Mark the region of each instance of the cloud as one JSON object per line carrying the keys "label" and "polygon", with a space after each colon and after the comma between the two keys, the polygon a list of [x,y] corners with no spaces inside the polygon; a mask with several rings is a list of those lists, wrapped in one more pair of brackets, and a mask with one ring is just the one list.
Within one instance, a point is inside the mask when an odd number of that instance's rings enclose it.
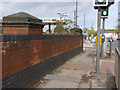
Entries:
{"label": "cloud", "polygon": [[[53,14],[52,13],[54,14],[54,12],[57,13],[54,11],[61,11],[61,10],[65,11],[65,8],[69,7],[71,10],[71,7],[74,7],[74,3],[70,2],[71,3],[59,3],[53,2],[55,3],[49,2],[51,3],[45,2],[47,3],[43,2],[22,2],[24,3],[20,2],[14,2],[10,3],[1,3],[3,4],[2,9],[3,7],[3,14],[4,16],[7,15],[11,14],[16,12],[23,11],[35,14],[37,14],[35,15],[40,17],[40,13],[41,14],[45,16],[49,14]],[[4,12],[5,11],[7,12]]]}
{"label": "cloud", "polygon": [[[2,2],[76,2],[76,0],[48,0],[50,1],[46,0],[2,0]],[[78,2],[93,2],[93,0],[78,0]]]}
{"label": "cloud", "polygon": [[[76,2],[76,0],[1,0],[1,2]],[[78,0],[78,2],[93,2],[93,0]],[[119,2],[120,0],[115,0],[115,2]]]}
{"label": "cloud", "polygon": [[[74,18],[75,2],[2,2],[4,3],[0,3],[0,7],[2,7],[2,15],[5,16],[19,12],[26,12],[30,14],[39,18],[59,18],[59,14],[58,16],[57,13],[67,13],[68,16],[73,19]],[[78,12],[79,10],[78,14],[79,18],[78,19],[78,25],[79,23],[80,27],[83,27],[84,25],[84,12],[86,15],[86,26],[89,27],[93,24],[90,22],[93,22],[96,28],[97,18],[97,10],[94,10],[94,7],[92,2],[79,2],[78,5]],[[114,17],[118,17],[116,16],[117,12],[116,10],[116,6],[117,2],[114,6],[113,4],[111,8],[110,6],[111,11],[109,12],[116,13],[109,16],[110,18]],[[108,27],[113,27],[112,21],[114,20],[110,19],[109,18],[108,22],[110,26],[106,25]]]}

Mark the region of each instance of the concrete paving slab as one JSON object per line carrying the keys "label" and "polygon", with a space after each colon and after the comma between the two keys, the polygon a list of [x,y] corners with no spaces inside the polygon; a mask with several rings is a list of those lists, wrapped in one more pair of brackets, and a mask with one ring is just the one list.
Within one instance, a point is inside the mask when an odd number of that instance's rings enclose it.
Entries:
{"label": "concrete paving slab", "polygon": [[79,82],[81,78],[80,77],[76,77],[65,75],[47,75],[49,76],[45,77],[45,79],[54,80],[62,81],[67,82]]}
{"label": "concrete paving slab", "polygon": [[[92,44],[90,43],[86,43],[84,47],[84,49],[85,53],[81,54],[78,55],[74,57],[70,60],[55,70],[58,72],[55,72],[44,77],[45,80],[42,83],[35,87],[36,88],[62,88],[62,89],[63,90],[63,88],[74,88],[73,89],[73,90],[77,90],[75,88],[78,90],[79,90],[78,88],[83,88],[81,89],[84,90],[89,90],[85,88],[91,88],[91,90],[97,90],[94,88],[113,88],[115,87],[115,83],[114,80],[115,82],[113,75],[105,74],[101,74],[99,75],[91,73],[91,72],[95,72],[96,66],[95,68],[96,62],[95,47],[93,43]],[[104,66],[110,66],[106,64],[109,62],[106,63],[105,61],[104,64],[102,60],[101,59],[101,64],[103,71],[104,69],[103,65]],[[72,90],[72,89],[69,89],[71,90]]]}
{"label": "concrete paving slab", "polygon": [[67,63],[63,65],[59,68],[65,69],[63,68],[69,69],[74,68],[72,69],[79,70],[85,72],[85,71],[88,72],[92,71],[93,73],[95,70],[95,65],[87,63],[77,64],[70,64],[72,63],[69,64]]}
{"label": "concrete paving slab", "polygon": [[113,61],[105,60],[101,60],[100,63],[100,72],[103,73],[112,73],[110,74],[115,75],[114,72],[115,74],[115,61],[111,60]]}
{"label": "concrete paving slab", "polygon": [[71,70],[61,69],[61,73],[58,75],[63,75],[75,77],[81,77],[81,75],[85,73],[84,71],[76,70]]}
{"label": "concrete paving slab", "polygon": [[115,88],[116,87],[115,82],[114,76],[111,74],[106,74],[102,73],[100,74],[92,73],[92,88]]}
{"label": "concrete paving slab", "polygon": [[56,80],[49,80],[48,82],[47,80],[45,84],[40,84],[42,85],[35,87],[38,88],[77,88],[78,84],[79,83],[71,82],[67,82]]}
{"label": "concrete paving slab", "polygon": [[90,88],[89,83],[80,83],[78,86],[78,88]]}

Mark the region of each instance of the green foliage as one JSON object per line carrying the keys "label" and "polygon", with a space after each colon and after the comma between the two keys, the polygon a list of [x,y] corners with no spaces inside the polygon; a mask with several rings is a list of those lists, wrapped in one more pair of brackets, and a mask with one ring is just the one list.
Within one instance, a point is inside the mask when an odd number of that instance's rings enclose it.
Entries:
{"label": "green foliage", "polygon": [[96,30],[95,32],[95,30],[92,26],[90,31],[88,28],[84,28],[84,33],[87,33],[88,30],[88,35],[91,36],[93,34],[94,37],[97,32]]}
{"label": "green foliage", "polygon": [[117,28],[115,31],[117,33],[119,33],[120,32]]}
{"label": "green foliage", "polygon": [[90,36],[92,35],[92,31],[90,29],[88,33],[89,33],[89,37]]}
{"label": "green foliage", "polygon": [[[65,19],[65,15],[60,13],[59,12],[60,16],[60,19],[61,21],[64,17],[65,21],[66,22],[62,22],[62,21],[57,23],[57,24],[54,30],[54,34],[71,34],[71,30],[70,32],[71,28],[73,28],[73,21],[69,19]],[[65,26],[66,26],[66,27],[65,28]],[[72,33],[73,33],[73,32],[72,31]]]}
{"label": "green foliage", "polygon": [[[98,31],[94,31],[96,30],[92,27],[91,28],[91,34],[93,34],[93,38],[97,32]],[[91,36],[91,35],[90,34],[90,36]]]}
{"label": "green foliage", "polygon": [[54,33],[57,34],[65,34],[66,32],[66,31],[64,27],[62,22],[58,22],[54,30]]}
{"label": "green foliage", "polygon": [[[49,29],[47,30],[46,30],[45,34],[49,34]],[[50,31],[51,33],[52,31],[53,30]]]}
{"label": "green foliage", "polygon": [[73,30],[69,33],[71,34],[75,34],[76,33],[75,30]]}
{"label": "green foliage", "polygon": [[84,33],[88,33],[86,32],[90,29],[87,28],[82,29],[84,30]]}
{"label": "green foliage", "polygon": [[117,33],[119,32],[119,29],[105,29],[105,31],[113,31]]}
{"label": "green foliage", "polygon": [[43,34],[48,34],[45,32],[43,32]]}

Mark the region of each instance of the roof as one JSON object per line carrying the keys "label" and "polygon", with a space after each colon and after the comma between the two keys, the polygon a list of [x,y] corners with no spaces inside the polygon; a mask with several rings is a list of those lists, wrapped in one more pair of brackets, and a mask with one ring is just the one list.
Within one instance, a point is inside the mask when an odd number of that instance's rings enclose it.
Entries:
{"label": "roof", "polygon": [[24,12],[19,12],[17,13],[3,17],[3,23],[42,23],[42,19],[41,21],[40,19],[29,14]]}
{"label": "roof", "polygon": [[104,31],[104,33],[117,33],[114,31]]}
{"label": "roof", "polygon": [[23,12],[20,12],[10,15],[4,17],[19,17],[28,18],[39,19],[39,18],[33,16],[27,13]]}

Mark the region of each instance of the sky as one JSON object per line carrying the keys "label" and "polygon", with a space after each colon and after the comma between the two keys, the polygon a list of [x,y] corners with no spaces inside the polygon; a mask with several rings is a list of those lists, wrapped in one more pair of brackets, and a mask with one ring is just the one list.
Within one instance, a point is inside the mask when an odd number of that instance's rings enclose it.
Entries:
{"label": "sky", "polygon": [[[69,18],[73,19],[74,17],[75,4],[75,0],[69,0],[69,2],[64,0],[57,1],[53,0],[52,0],[48,2],[48,0],[44,0],[44,3],[43,0],[20,0],[22,1],[16,0],[5,0],[7,1],[2,1],[0,4],[0,12],[1,10],[0,18],[4,17],[5,16],[19,12],[25,12],[30,14],[39,18],[59,18],[59,15],[56,13],[61,13],[66,14]],[[85,15],[85,27],[90,29],[92,25],[96,30],[97,28],[97,10],[95,10],[93,5],[93,1],[89,0],[86,1],[80,0],[78,4],[78,24],[83,30],[84,26],[84,13]],[[109,16],[107,20],[106,19],[105,28],[108,29],[112,29],[116,28],[118,23],[117,24],[118,14],[118,2],[119,0],[116,1],[114,5],[110,6],[109,11]],[[44,29],[44,31],[48,29],[48,26],[45,26]],[[52,29],[56,28],[54,27],[56,26],[52,26]]]}

